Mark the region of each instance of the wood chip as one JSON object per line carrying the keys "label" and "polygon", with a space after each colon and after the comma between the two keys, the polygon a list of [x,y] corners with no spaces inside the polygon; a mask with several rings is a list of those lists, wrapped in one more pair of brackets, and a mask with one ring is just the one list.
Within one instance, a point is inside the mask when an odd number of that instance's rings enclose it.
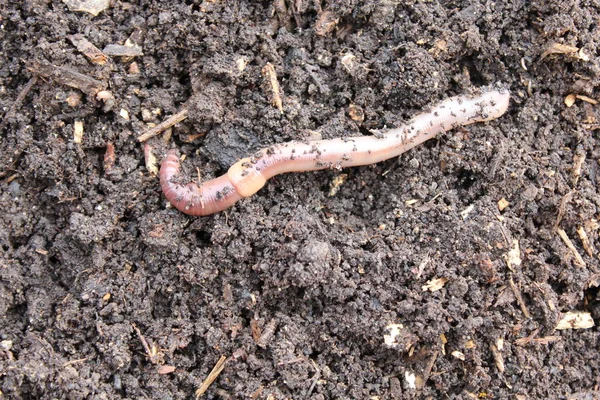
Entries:
{"label": "wood chip", "polygon": [[115,150],[113,143],[109,142],[107,142],[106,146],[106,150],[104,156],[103,164],[104,170],[105,172],[109,172],[113,167],[115,163],[116,159]]}
{"label": "wood chip", "polygon": [[562,337],[560,336],[547,336],[543,337],[534,339],[534,342],[538,344],[545,345],[549,344],[562,340]]}
{"label": "wood chip", "polygon": [[82,34],[68,35],[67,37],[69,40],[77,49],[80,52],[89,59],[92,63],[100,65],[104,65],[108,60],[107,56],[99,49],[85,38]]}
{"label": "wood chip", "polygon": [[129,46],[125,45],[113,44],[107,44],[103,50],[105,54],[110,56],[127,57],[134,57],[143,55],[143,51],[141,47],[136,45]]}
{"label": "wood chip", "polygon": [[195,394],[196,398],[200,397],[207,391],[210,386],[218,377],[223,370],[225,366],[227,359],[223,354],[213,368],[207,377],[196,391]]}
{"label": "wood chip", "polygon": [[587,234],[583,226],[579,226],[577,229],[577,232],[579,236],[585,251],[591,257],[595,256],[594,255],[595,250],[593,245],[589,239]]}
{"label": "wood chip", "polygon": [[566,233],[563,229],[557,227],[556,231],[557,233],[568,248],[574,256],[575,257],[576,265],[582,268],[584,268],[586,265],[582,257],[579,253]]}
{"label": "wood chip", "polygon": [[575,154],[573,158],[572,178],[572,182],[573,186],[577,185],[579,177],[580,177],[583,164],[584,164],[586,157],[586,153],[581,153],[583,154]]}
{"label": "wood chip", "polygon": [[576,96],[574,94],[570,94],[566,96],[564,100],[565,105],[569,108],[573,106],[574,105],[576,100]]}
{"label": "wood chip", "polygon": [[155,156],[153,147],[146,143],[144,145],[144,155],[146,168],[151,175],[155,177],[158,176],[159,172],[158,161],[156,156]]}
{"label": "wood chip", "polygon": [[73,142],[78,144],[82,143],[82,139],[84,134],[84,129],[83,122],[81,121],[75,121],[74,123]]}
{"label": "wood chip", "polygon": [[496,345],[492,344],[490,344],[490,350],[491,350],[494,357],[495,363],[497,368],[500,373],[502,373],[505,371],[505,367],[503,357],[499,350],[497,349]]}
{"label": "wood chip", "polygon": [[273,105],[283,114],[283,107],[281,94],[281,90],[274,67],[271,63],[267,63],[262,70],[262,74],[266,82],[267,86],[269,90],[269,97]]}
{"label": "wood chip", "polygon": [[188,111],[186,107],[185,109],[170,117],[166,120],[152,128],[137,138],[138,142],[143,142],[159,134],[167,129],[184,120],[188,117]]}
{"label": "wood chip", "polygon": [[30,61],[26,66],[28,70],[35,74],[51,79],[57,83],[78,89],[87,94],[92,96],[96,96],[101,91],[107,88],[108,84],[106,82],[97,80],[87,75],[80,73],[69,67],[56,66],[46,61]]}
{"label": "wood chip", "polygon": [[565,313],[554,329],[560,330],[571,329],[585,329],[590,328],[594,326],[594,322],[589,312],[570,311]]}

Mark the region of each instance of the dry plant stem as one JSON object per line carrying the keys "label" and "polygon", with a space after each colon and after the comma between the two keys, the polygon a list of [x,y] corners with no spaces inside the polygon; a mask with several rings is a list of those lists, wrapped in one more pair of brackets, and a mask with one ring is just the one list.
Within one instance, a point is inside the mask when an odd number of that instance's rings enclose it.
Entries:
{"label": "dry plant stem", "polygon": [[270,146],[233,164],[225,175],[199,184],[195,183],[181,184],[179,176],[180,162],[177,150],[169,150],[162,163],[160,174],[161,187],[166,197],[178,210],[191,215],[209,215],[226,209],[242,198],[251,196],[263,187],[268,179],[281,173],[334,169],[372,164],[397,156],[441,133],[459,126],[496,119],[505,113],[508,107],[510,95],[507,90],[489,90],[481,89],[478,96],[458,96],[447,99],[429,111],[418,115],[402,126],[377,135],[323,140],[308,142],[295,141]]}
{"label": "dry plant stem", "polygon": [[195,394],[197,399],[201,397],[208,389],[210,386],[217,378],[224,369],[227,358],[226,356],[222,355],[213,368],[207,377],[196,391]]}

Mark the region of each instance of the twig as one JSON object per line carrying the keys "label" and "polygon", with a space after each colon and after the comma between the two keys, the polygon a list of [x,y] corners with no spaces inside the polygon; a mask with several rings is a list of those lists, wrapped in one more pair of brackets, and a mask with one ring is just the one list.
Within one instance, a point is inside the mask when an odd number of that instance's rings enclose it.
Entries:
{"label": "twig", "polygon": [[524,302],[521,294],[519,290],[513,280],[511,275],[509,279],[509,283],[512,291],[522,311],[526,318],[531,318],[531,315],[530,315],[526,306]]}
{"label": "twig", "polygon": [[210,386],[217,378],[223,370],[227,360],[226,356],[222,355],[213,368],[207,377],[196,391],[195,394],[196,398],[200,397],[207,391]]}
{"label": "twig", "polygon": [[579,253],[566,233],[562,228],[557,228],[556,231],[565,244],[573,254],[575,256],[576,262],[576,263],[579,267],[583,268],[586,266],[584,261],[582,257]]}
{"label": "twig", "polygon": [[184,109],[168,118],[168,119],[157,125],[138,137],[137,139],[139,142],[143,142],[159,134],[165,130],[184,120],[188,117],[188,109],[184,107]]}
{"label": "twig", "polygon": [[156,358],[157,352],[155,347],[154,346],[151,348],[143,335],[138,327],[134,324],[132,324],[132,325],[138,336],[151,362],[151,363],[156,364]]}

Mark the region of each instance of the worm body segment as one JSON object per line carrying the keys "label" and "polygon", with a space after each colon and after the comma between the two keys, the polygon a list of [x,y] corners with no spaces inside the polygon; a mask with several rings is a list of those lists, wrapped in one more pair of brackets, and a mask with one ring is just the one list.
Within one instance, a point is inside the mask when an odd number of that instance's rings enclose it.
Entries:
{"label": "worm body segment", "polygon": [[163,192],[172,205],[182,212],[192,215],[209,215],[226,209],[242,198],[251,196],[263,187],[268,179],[281,173],[319,170],[333,168],[338,169],[375,163],[397,156],[442,132],[464,125],[496,119],[505,113],[508,107],[510,95],[507,90],[488,90],[476,96],[458,96],[446,99],[429,111],[417,115],[408,122],[397,128],[389,130],[381,135],[340,138],[307,142],[295,141],[270,146],[257,152],[252,156],[241,159],[230,167],[227,173],[217,178],[202,182],[182,184],[179,177],[180,161],[177,150],[169,150],[161,164],[160,179]]}

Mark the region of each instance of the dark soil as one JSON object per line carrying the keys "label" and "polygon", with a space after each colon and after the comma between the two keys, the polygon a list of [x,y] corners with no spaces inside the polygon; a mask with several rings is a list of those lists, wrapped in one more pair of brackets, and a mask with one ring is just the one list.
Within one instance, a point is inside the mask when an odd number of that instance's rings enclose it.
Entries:
{"label": "dark soil", "polygon": [[[284,399],[515,398],[600,399],[599,227],[600,211],[600,111],[591,101],[600,98],[600,4],[596,1],[329,1],[272,1],[116,1],[97,16],[70,10],[59,0],[0,2],[0,208],[0,390],[5,398],[43,399],[192,398],[221,356],[228,357],[222,372],[205,393],[204,398]],[[190,116],[170,132],[146,141],[146,151],[160,158],[169,147],[187,154],[185,174],[191,179],[222,174],[233,161],[271,144],[318,135],[327,138],[363,134],[393,126],[443,98],[499,81],[512,91],[511,108],[501,119],[449,132],[393,160],[341,172],[347,175],[334,196],[328,196],[338,170],[284,175],[272,179],[258,194],[221,213],[203,218],[188,217],[167,204],[136,137],[186,107]],[[113,56],[103,65],[90,61],[68,36],[77,34],[101,50],[111,44],[138,43],[144,55],[133,57]],[[596,325],[590,328],[554,330],[563,313],[571,311],[591,315]],[[282,92],[283,114],[275,107],[261,70],[269,63],[274,67]],[[402,324],[393,346],[383,343],[393,324]],[[433,279],[448,280],[440,290],[422,290]],[[83,140],[76,144],[74,130],[82,122]],[[97,99],[99,89],[106,89],[114,98]],[[580,95],[569,108],[564,102],[568,95]],[[559,234],[562,229],[574,247],[572,251]]]}

